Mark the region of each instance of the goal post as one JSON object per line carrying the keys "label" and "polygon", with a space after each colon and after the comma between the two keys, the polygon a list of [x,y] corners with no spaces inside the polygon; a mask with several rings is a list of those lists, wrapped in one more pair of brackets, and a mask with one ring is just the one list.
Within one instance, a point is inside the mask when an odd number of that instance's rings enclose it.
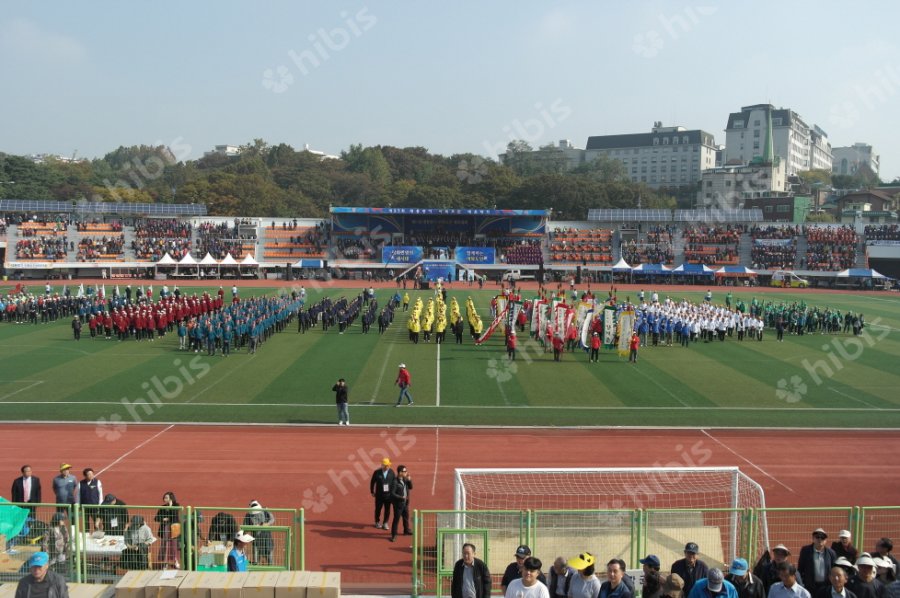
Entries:
{"label": "goal post", "polygon": [[[530,468],[455,469],[454,509],[459,513],[457,524],[465,528],[466,512],[487,510],[556,511],[645,511],[643,519],[651,533],[658,535],[673,532],[707,534],[721,541],[708,541],[710,546],[721,545],[716,552],[724,563],[737,555],[745,534],[742,518],[747,509],[765,509],[764,491],[758,483],[735,467],[617,467],[613,468]],[[768,543],[765,521],[757,532]],[[648,538],[648,531],[644,530],[643,538]]]}

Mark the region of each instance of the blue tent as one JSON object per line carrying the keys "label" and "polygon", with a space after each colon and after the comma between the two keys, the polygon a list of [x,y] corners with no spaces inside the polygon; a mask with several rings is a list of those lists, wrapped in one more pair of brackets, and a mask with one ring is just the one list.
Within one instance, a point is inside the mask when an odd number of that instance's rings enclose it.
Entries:
{"label": "blue tent", "polygon": [[703,264],[696,264],[684,263],[673,270],[672,273],[696,276],[714,276],[715,271]]}
{"label": "blue tent", "polygon": [[631,269],[633,272],[637,273],[658,274],[662,274],[670,272],[670,269],[663,264],[641,264]]}

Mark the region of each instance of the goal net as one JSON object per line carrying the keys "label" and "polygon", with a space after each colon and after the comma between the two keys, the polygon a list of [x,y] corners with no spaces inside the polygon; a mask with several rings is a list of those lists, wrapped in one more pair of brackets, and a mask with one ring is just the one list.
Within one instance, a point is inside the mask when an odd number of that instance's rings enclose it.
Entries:
{"label": "goal net", "polygon": [[[744,509],[765,507],[764,493],[760,485],[735,467],[669,468],[457,469],[455,481],[455,509],[466,513],[455,523],[470,527],[478,511],[534,511],[534,537],[543,537],[546,548],[560,551],[596,540],[606,547],[612,542],[619,545],[622,556],[640,551],[657,554],[661,558],[680,557],[685,543],[689,541],[700,543],[701,555],[709,561],[725,564],[736,555],[748,532],[741,523]],[[757,533],[766,537],[764,521]],[[640,538],[634,529],[640,527]]]}

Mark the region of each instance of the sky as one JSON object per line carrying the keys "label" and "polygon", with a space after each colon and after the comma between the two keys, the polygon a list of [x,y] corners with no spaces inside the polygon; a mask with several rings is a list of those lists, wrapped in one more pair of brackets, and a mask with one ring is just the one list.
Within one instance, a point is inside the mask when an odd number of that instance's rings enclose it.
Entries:
{"label": "sky", "polygon": [[886,182],[900,176],[900,136],[897,132],[900,91],[900,51],[895,40],[900,4],[893,0],[850,3],[823,0],[720,2],[482,1],[373,3],[290,1],[242,2],[161,1],[150,3],[100,1],[87,3],[7,2],[0,19],[0,151],[15,154],[48,153],[98,158],[119,146],[166,144],[182,159],[198,157],[217,144],[242,145],[256,138],[338,154],[351,144],[417,146],[445,155],[468,152],[496,158],[511,139],[524,139],[534,147],[566,138],[582,149],[590,135],[648,132],[655,121],[713,132],[717,143],[724,143],[728,114],[748,105],[768,102],[797,112],[808,123],[825,129],[834,147],[866,142],[881,156],[881,176]]}

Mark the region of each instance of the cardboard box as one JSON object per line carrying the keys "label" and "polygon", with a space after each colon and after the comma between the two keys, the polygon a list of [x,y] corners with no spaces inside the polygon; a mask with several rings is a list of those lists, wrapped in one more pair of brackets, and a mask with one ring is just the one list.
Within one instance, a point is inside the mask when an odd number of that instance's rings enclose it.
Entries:
{"label": "cardboard box", "polygon": [[177,593],[178,598],[210,598],[210,590],[213,583],[213,578],[223,574],[219,572],[188,572],[181,584],[178,586]]}
{"label": "cardboard box", "polygon": [[275,598],[307,598],[307,593],[306,589],[310,573],[306,571],[281,571],[278,575],[275,592]]}
{"label": "cardboard box", "polygon": [[245,572],[229,572],[227,573],[219,573],[211,576],[210,591],[210,598],[242,598],[242,590],[249,574]]}
{"label": "cardboard box", "polygon": [[275,589],[278,580],[279,572],[269,571],[258,571],[254,572],[249,572],[244,584],[242,591],[242,598],[275,598]]}
{"label": "cardboard box", "polygon": [[145,585],[159,573],[156,571],[147,571],[133,570],[126,573],[118,582],[114,587],[116,598],[145,598]]}
{"label": "cardboard box", "polygon": [[188,575],[186,571],[169,569],[169,570],[156,571],[152,577],[146,582],[144,598],[178,598],[179,587]]}
{"label": "cardboard box", "polygon": [[217,544],[209,543],[205,546],[201,547],[199,551],[198,564],[204,567],[219,567],[227,565],[227,558],[231,548],[231,543],[223,544],[221,543]]}
{"label": "cardboard box", "polygon": [[110,585],[102,584],[72,583],[67,583],[69,598],[112,598],[116,593],[116,588]]}
{"label": "cardboard box", "polygon": [[17,582],[12,582],[0,585],[0,598],[14,598],[17,588]]}
{"label": "cardboard box", "polygon": [[308,577],[306,598],[340,598],[340,572],[311,572]]}

